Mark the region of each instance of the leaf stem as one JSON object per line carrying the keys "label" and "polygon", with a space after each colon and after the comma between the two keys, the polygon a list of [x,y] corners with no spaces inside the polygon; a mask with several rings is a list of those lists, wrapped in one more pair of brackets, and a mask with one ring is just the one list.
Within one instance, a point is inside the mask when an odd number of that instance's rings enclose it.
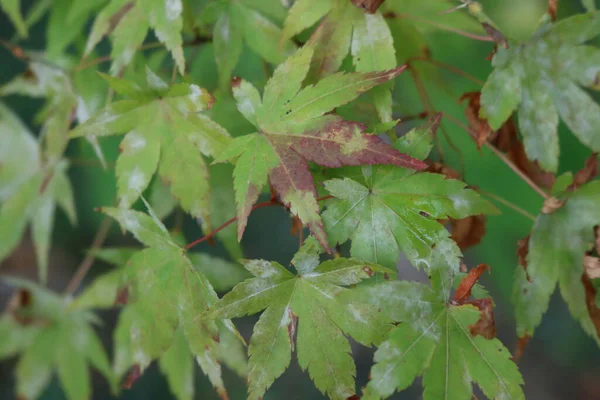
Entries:
{"label": "leaf stem", "polygon": [[485,82],[474,76],[458,68],[453,66],[427,57],[421,56],[416,56],[408,59],[408,62],[419,61],[429,63],[442,69],[444,69],[457,75],[461,76],[470,81],[480,86],[484,86]]}
{"label": "leaf stem", "polygon": [[477,192],[496,201],[501,204],[513,210],[534,222],[536,221],[536,217],[519,207],[513,203],[499,196],[492,193],[479,188],[477,188]]}
{"label": "leaf stem", "polygon": [[107,216],[103,221],[94,238],[91,247],[86,256],[77,268],[75,273],[66,288],[64,294],[67,296],[73,294],[78,288],[93,264],[96,258],[94,250],[98,249],[103,245],[112,224],[112,219]]}
{"label": "leaf stem", "polygon": [[[492,144],[486,141],[484,145],[489,149],[499,158],[511,169],[523,180],[536,192],[544,199],[548,199],[548,194],[543,190],[528,176],[522,171],[502,152],[498,149]],[[447,113],[443,113],[443,116],[472,135],[476,136],[468,126],[464,124],[460,121]]]}

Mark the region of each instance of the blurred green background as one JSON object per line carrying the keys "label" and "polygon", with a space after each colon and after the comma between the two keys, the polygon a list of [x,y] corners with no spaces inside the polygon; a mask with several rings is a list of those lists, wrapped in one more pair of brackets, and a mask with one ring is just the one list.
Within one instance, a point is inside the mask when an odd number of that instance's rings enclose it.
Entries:
{"label": "blurred green background", "polygon": [[[555,295],[541,325],[519,364],[526,382],[525,391],[529,399],[600,399],[600,350],[571,317],[559,296]],[[112,204],[115,194],[115,178],[111,167],[105,172],[97,163],[92,149],[86,141],[78,140],[70,144],[67,155],[72,161],[70,176],[73,182],[79,215],[78,226],[72,227],[61,213],[57,214],[50,268],[50,286],[59,290],[63,289],[92,239],[103,217],[92,211],[96,207]],[[492,273],[484,275],[483,282],[489,289],[497,305],[495,314],[500,339],[512,350],[516,342],[514,322],[510,298],[514,271],[517,266],[516,243],[530,232],[532,221],[499,204],[503,215],[487,218],[487,234],[481,244],[465,252],[466,264],[471,267],[483,262],[492,266]],[[460,150],[460,156],[442,139],[446,164],[460,171],[461,157],[464,162],[466,182],[502,197],[536,215],[543,201],[501,161],[487,150],[478,151],[472,140],[465,131],[446,121],[444,127],[454,146]],[[290,235],[291,220],[280,208],[264,208],[253,213],[242,243],[245,258],[266,258],[287,264],[298,247],[298,239]],[[427,38],[432,57],[484,80],[492,69],[485,58],[491,51],[491,45],[439,30],[428,29]],[[482,1],[487,12],[506,35],[525,40],[534,30],[548,3],[543,0]],[[443,86],[428,83],[427,88],[436,108],[465,122],[464,109],[457,101],[462,93],[479,90],[477,85],[450,72],[432,68],[432,74],[437,75]],[[288,399],[323,398],[292,359],[292,366],[267,394],[266,399]],[[217,72],[211,44],[204,44],[186,56],[195,58],[190,69],[190,79],[213,91],[217,85]],[[121,393],[121,399],[172,399],[165,381],[156,368],[152,366],[132,388]],[[590,153],[561,124],[560,131],[561,152],[560,171],[577,171]],[[398,117],[418,113],[423,109],[410,75],[406,73],[396,80],[394,96]],[[35,277],[35,262],[31,244],[27,238],[16,252],[0,267],[0,274]],[[36,132],[40,129],[34,122],[34,116],[43,102],[17,96],[2,99]],[[266,78],[263,63],[246,48],[235,74],[263,84]],[[233,103],[223,100],[212,109],[213,117],[227,128],[243,133],[251,128],[230,115],[237,114]],[[0,86],[24,71],[27,66],[0,47]],[[14,399],[13,361],[0,364],[0,399]],[[358,380],[361,385],[367,381],[373,351],[354,344],[353,349],[358,366]],[[29,39],[19,44],[27,49],[44,49],[46,40],[45,19],[33,28]],[[229,371],[225,377],[231,399],[245,399],[245,384]],[[105,323],[99,331],[107,348],[111,346],[110,337],[117,315],[115,311],[101,313]],[[197,381],[197,399],[216,399],[217,395],[199,371]],[[109,164],[114,164],[120,137],[102,139],[102,146]],[[559,18],[583,11],[579,1],[559,1]],[[94,374],[94,399],[111,399],[103,380]],[[195,221],[185,219],[184,232],[188,241],[203,236]],[[114,226],[107,245],[134,244]],[[15,33],[5,15],[0,14],[0,38],[9,39]],[[65,398],[55,381],[42,397],[46,400]],[[421,389],[418,381],[411,389],[393,398],[420,399]],[[244,336],[249,337],[255,318],[245,318],[237,323]],[[205,244],[196,249],[227,257],[221,245],[214,247]],[[98,263],[86,279],[89,283],[94,276],[108,270],[108,266]],[[8,288],[2,286],[1,301],[8,298]],[[86,41],[83,37],[75,44],[80,46]],[[171,216],[167,223],[173,224],[175,216]],[[106,46],[99,51],[103,54],[109,50]],[[26,10],[31,2],[23,1]]]}

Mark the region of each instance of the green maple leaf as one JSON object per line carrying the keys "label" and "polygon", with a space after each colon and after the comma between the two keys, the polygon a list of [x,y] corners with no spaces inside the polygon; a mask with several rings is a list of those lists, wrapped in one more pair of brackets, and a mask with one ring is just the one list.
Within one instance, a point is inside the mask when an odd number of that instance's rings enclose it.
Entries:
{"label": "green maple leaf", "polygon": [[[212,286],[199,269],[195,268],[183,249],[178,245],[149,208],[150,216],[131,210],[113,208],[103,210],[117,221],[148,248],[135,253],[128,261],[124,279],[127,284],[127,305],[122,312],[115,333],[115,371],[120,377],[133,366],[143,371],[153,360],[159,358],[167,375],[180,399],[189,399],[192,395],[182,381],[174,382],[175,375],[171,352],[182,353],[181,334],[185,339],[185,348],[196,360],[213,385],[222,396],[227,396],[221,376],[221,361],[232,352],[237,353],[241,351],[240,344],[234,345],[229,341],[229,349],[221,349],[219,343],[220,334],[227,335],[226,330],[233,334],[238,334],[229,320],[217,321],[199,319],[199,315],[217,302],[218,298]],[[192,374],[188,366],[186,374]]]}
{"label": "green maple leaf", "polygon": [[386,398],[395,392],[407,389],[418,376],[423,376],[423,399],[454,399],[467,400],[472,398],[473,389],[471,382],[476,383],[488,398],[503,399],[525,399],[522,389],[523,379],[512,359],[510,353],[498,339],[487,339],[479,335],[473,337],[470,327],[477,323],[481,312],[473,305],[459,305],[448,301],[426,285],[414,282],[393,282],[381,283],[368,288],[362,294],[370,301],[391,313],[392,318],[401,323],[391,331],[387,340],[381,344],[375,354],[375,363],[370,374],[371,379],[365,391],[364,399]]}
{"label": "green maple leaf", "polygon": [[[383,4],[382,9],[374,14],[367,14],[347,0],[297,0],[290,9],[284,25],[282,40],[291,38],[322,20],[310,40],[315,48],[315,54],[309,76],[313,79],[321,78],[338,70],[347,54],[351,53],[355,70],[361,72],[379,71],[396,67],[396,50],[392,33],[383,15],[387,13],[397,13],[409,18],[413,16],[430,20],[435,24],[440,20],[447,25],[481,31],[480,26],[461,13],[439,16],[438,14],[452,7],[452,1],[438,1],[431,3],[416,1],[388,2]],[[375,89],[369,93],[370,103],[374,105],[380,120],[384,122],[392,122],[392,104],[391,83]],[[431,26],[417,22],[418,27],[425,30]]]}
{"label": "green maple leaf", "polygon": [[116,381],[111,370],[108,358],[101,343],[90,324],[98,322],[98,318],[87,310],[73,310],[69,308],[67,299],[40,287],[31,282],[15,279],[6,279],[7,283],[19,288],[25,293],[26,303],[21,305],[15,310],[0,317],[0,360],[21,353],[15,371],[17,384],[16,389],[18,398],[34,399],[39,398],[50,383],[53,371],[55,371],[68,400],[85,400],[91,398],[91,380],[88,364],[98,370],[111,384],[112,390],[116,391]]}
{"label": "green maple leaf", "polygon": [[555,172],[558,167],[559,148],[558,129],[559,116],[582,143],[596,151],[600,150],[600,139],[595,128],[600,125],[600,107],[581,87],[595,87],[600,70],[600,49],[583,44],[600,34],[600,15],[596,12],[574,16],[554,24],[544,23],[527,43],[510,43],[509,49],[499,48],[493,60],[494,70],[482,90],[481,103],[481,115],[487,118],[492,129],[497,130],[518,108],[519,126],[524,139],[524,146],[529,158],[538,162],[543,169]]}
{"label": "green maple leaf", "polygon": [[246,260],[244,265],[255,277],[237,285],[208,311],[208,316],[214,318],[231,318],[254,314],[264,310],[255,327],[249,346],[249,399],[260,399],[276,378],[280,376],[289,365],[292,351],[296,348],[298,360],[301,367],[308,372],[319,390],[334,399],[346,399],[355,393],[354,377],[357,371],[350,354],[350,346],[344,333],[363,345],[377,344],[383,339],[390,326],[388,320],[375,308],[353,301],[339,301],[342,294],[351,290],[343,287],[356,284],[385,269],[378,266],[353,259],[337,259],[319,263],[320,245],[311,236],[291,262],[299,273],[295,275],[280,264],[263,260]]}
{"label": "green maple leaf", "polygon": [[304,47],[277,68],[273,76],[266,85],[262,100],[257,89],[246,81],[238,80],[234,83],[234,93],[240,111],[260,132],[239,137],[222,153],[217,157],[216,161],[237,160],[234,172],[234,185],[238,207],[238,239],[243,234],[252,205],[256,202],[262,187],[268,179],[284,204],[307,225],[318,240],[326,246],[327,242],[320,217],[313,180],[307,161],[312,161],[320,165],[333,168],[345,165],[378,164],[390,164],[423,168],[426,164],[402,154],[383,142],[379,136],[362,134],[366,127],[358,123],[346,121],[335,115],[325,113],[352,100],[362,93],[397,76],[403,68],[373,73],[339,73],[324,79],[315,85],[301,89],[302,82],[308,70],[312,54],[312,47]]}
{"label": "green maple leaf", "polygon": [[35,248],[40,280],[45,283],[48,275],[48,256],[56,207],[60,206],[73,224],[77,221],[71,184],[66,174],[67,164],[65,160],[53,165],[41,165],[38,144],[21,120],[0,103],[0,132],[6,144],[0,151],[0,162],[2,166],[0,173],[0,261],[10,255],[19,244],[26,227],[31,222],[32,236]]}
{"label": "green maple leaf", "polygon": [[[451,272],[458,272],[460,251],[454,242],[449,239],[449,232],[437,221],[448,218],[460,219],[472,215],[497,213],[497,209],[490,203],[479,196],[475,191],[465,188],[466,184],[458,180],[446,179],[442,174],[428,173],[416,173],[412,169],[387,166],[363,167],[362,176],[329,180],[324,183],[326,190],[336,198],[327,202],[327,208],[323,213],[325,228],[331,244],[340,244],[352,239],[351,256],[394,268],[402,251],[412,264],[419,268],[423,268],[431,275],[441,273],[446,275],[440,283],[446,291],[450,289],[447,280],[451,278]],[[439,122],[439,115],[423,127],[412,131],[396,143],[396,147],[419,159],[424,159],[429,153],[434,132]],[[442,264],[448,271],[433,271]]]}
{"label": "green maple leaf", "polygon": [[[78,97],[74,90],[72,79],[65,70],[39,62],[31,62],[26,72],[3,85],[0,89],[0,96],[19,95],[35,98],[42,98],[46,100],[44,105],[36,116],[36,120],[42,124],[41,134],[43,147],[42,160],[45,164],[53,164],[58,162],[62,157],[68,142],[68,134],[72,119],[72,115],[77,106]],[[70,64],[68,60],[61,60],[66,65]]]}
{"label": "green maple leaf", "polygon": [[269,3],[270,8],[281,8],[281,4],[275,1],[237,0],[222,0],[208,4],[200,14],[200,22],[204,24],[214,24],[212,32],[215,57],[219,72],[220,88],[229,88],[232,73],[240,58],[244,42],[263,59],[272,64],[281,64],[297,47],[289,40],[280,41],[281,29],[261,12],[261,3]]}
{"label": "green maple leaf", "polygon": [[121,152],[116,167],[118,196],[121,207],[130,207],[147,187],[157,169],[162,180],[169,181],[172,194],[180,200],[182,208],[195,217],[200,218],[210,226],[209,211],[210,203],[209,172],[202,155],[211,156],[225,148],[230,139],[228,133],[220,126],[201,113],[212,105],[213,99],[208,92],[193,84],[175,84],[170,87],[147,68],[147,88],[141,88],[131,81],[105,76],[112,88],[129,99],[114,102],[71,132],[71,138],[93,134],[99,136],[126,134],[121,144]]}
{"label": "green maple leaf", "polygon": [[85,48],[84,55],[89,55],[93,49],[104,36],[110,33],[112,34],[111,73],[116,74],[125,66],[130,63],[139,46],[144,42],[150,28],[152,28],[157,38],[171,52],[179,71],[183,76],[185,69],[185,61],[183,51],[183,40],[181,34],[183,26],[183,0],[111,0],[100,12],[95,20]]}
{"label": "green maple leaf", "polygon": [[540,323],[543,315],[548,307],[550,298],[558,282],[562,297],[566,302],[573,317],[580,322],[584,330],[600,344],[600,339],[592,321],[587,307],[585,289],[581,279],[584,274],[584,256],[594,245],[594,226],[600,224],[600,213],[597,206],[600,195],[600,182],[594,181],[578,188],[575,192],[559,195],[560,200],[567,201],[561,208],[549,214],[540,214],[537,218],[529,239],[526,270],[520,266],[517,270],[513,294],[518,336],[533,335],[535,329]]}
{"label": "green maple leaf", "polygon": [[[381,13],[366,14],[348,1],[322,0],[302,0],[294,3],[288,14],[282,34],[282,39],[290,38],[311,26],[327,14],[310,41],[315,50],[312,70],[310,74],[311,79],[323,77],[337,71],[348,52],[352,54],[355,70],[359,72],[370,72],[388,70],[396,67],[395,49],[392,36],[389,28]],[[384,122],[392,122],[392,99],[391,90],[391,82],[369,92],[369,97],[377,110],[380,120]]]}
{"label": "green maple leaf", "polygon": [[[132,278],[126,271],[127,262],[141,249],[135,247],[106,247],[92,251],[95,258],[118,267],[95,278],[78,297],[73,300],[72,306],[85,309],[96,308],[113,308],[120,290],[128,285],[128,279]],[[203,253],[194,252],[186,255],[195,269],[206,276],[210,283],[217,292],[226,292],[248,277],[247,271],[237,264],[226,260]]]}

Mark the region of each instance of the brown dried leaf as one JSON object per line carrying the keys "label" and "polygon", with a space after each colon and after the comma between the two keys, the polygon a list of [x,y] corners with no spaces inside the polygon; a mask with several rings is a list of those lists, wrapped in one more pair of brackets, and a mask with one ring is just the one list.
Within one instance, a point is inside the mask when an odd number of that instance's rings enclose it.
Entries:
{"label": "brown dried leaf", "polygon": [[452,234],[451,238],[455,241],[461,250],[464,250],[480,243],[486,232],[486,219],[484,215],[475,215],[463,219],[451,221],[451,230]]}
{"label": "brown dried leaf", "polygon": [[589,279],[595,279],[600,278],[600,258],[587,255],[584,258],[584,270]]}
{"label": "brown dried leaf", "polygon": [[459,304],[464,304],[471,295],[472,288],[483,273],[486,269],[491,269],[487,264],[481,264],[469,271],[467,276],[463,278],[457,289],[454,297],[454,301]]}
{"label": "brown dried leaf", "polygon": [[465,114],[471,129],[471,134],[475,133],[477,135],[474,138],[477,144],[478,149],[480,150],[482,145],[495,134],[485,119],[480,118],[480,109],[481,107],[480,102],[481,92],[469,92],[464,94],[459,98],[459,102],[466,100],[468,100],[467,107],[465,111]]}
{"label": "brown dried leaf", "polygon": [[496,337],[496,328],[493,310],[493,303],[491,298],[484,298],[475,300],[468,303],[477,307],[480,311],[480,316],[476,323],[470,326],[470,332],[473,337],[479,335],[491,340]]}
{"label": "brown dried leaf", "polygon": [[486,141],[503,152],[516,164],[518,168],[533,180],[537,184],[545,188],[550,188],[554,185],[555,179],[554,174],[542,170],[536,163],[532,163],[527,157],[522,143],[518,138],[516,126],[512,118],[508,119],[497,132],[493,132],[486,120],[480,118],[480,92],[470,92],[464,94],[458,101],[468,100],[467,106],[465,114],[470,126],[472,133],[478,134],[474,138],[479,149]]}
{"label": "brown dried leaf", "polygon": [[549,0],[548,3],[547,13],[549,14],[552,21],[556,21],[557,15],[558,0]]}
{"label": "brown dried leaf", "polygon": [[425,171],[433,173],[437,173],[442,174],[447,177],[445,178],[452,179],[459,179],[461,178],[460,174],[452,169],[441,163],[437,162],[434,162],[429,165]]}
{"label": "brown dried leaf", "polygon": [[597,307],[596,302],[596,297],[597,293],[596,289],[592,283],[590,278],[584,273],[582,276],[581,280],[584,286],[585,290],[586,303],[588,310],[589,315],[595,327],[597,333],[600,337],[600,308]]}
{"label": "brown dried leaf", "polygon": [[291,221],[290,234],[295,237],[300,237],[298,236],[302,233],[303,227],[303,226],[302,222],[299,217],[294,215],[293,217],[292,215]]}
{"label": "brown dried leaf", "polygon": [[383,3],[386,0],[351,0],[352,4],[359,8],[364,9],[366,13],[372,14],[376,12]]}
{"label": "brown dried leaf", "polygon": [[140,366],[136,363],[130,370],[125,380],[122,385],[122,388],[126,389],[130,389],[135,382],[141,377],[142,373]]}
{"label": "brown dried leaf", "polygon": [[531,337],[531,336],[527,334],[523,337],[519,337],[517,343],[517,345],[515,351],[514,361],[517,362],[522,356],[526,347],[530,341]]}
{"label": "brown dried leaf", "polygon": [[576,173],[574,177],[573,182],[569,187],[569,189],[575,189],[587,183],[597,176],[599,164],[598,159],[598,153],[592,153],[585,163],[584,167]]}

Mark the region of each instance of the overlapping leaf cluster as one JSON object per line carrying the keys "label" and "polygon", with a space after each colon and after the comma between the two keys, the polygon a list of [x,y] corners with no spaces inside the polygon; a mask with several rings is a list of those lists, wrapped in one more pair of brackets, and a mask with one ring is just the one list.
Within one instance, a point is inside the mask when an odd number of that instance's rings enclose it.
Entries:
{"label": "overlapping leaf cluster", "polygon": [[[290,365],[293,352],[318,389],[333,400],[358,396],[349,337],[363,346],[378,346],[370,380],[362,392],[365,399],[385,398],[423,376],[424,399],[471,399],[475,382],[487,397],[523,399],[522,378],[505,347],[496,339],[491,298],[468,299],[471,292],[484,293],[471,273],[461,282],[452,301],[451,292],[458,282],[461,251],[444,225],[446,221],[497,213],[497,209],[464,183],[434,172],[425,172],[441,113],[397,140],[391,88],[403,70],[435,79],[413,63],[429,59],[426,34],[432,29],[483,33],[483,13],[475,20],[460,12],[444,13],[454,2],[390,1],[362,10],[363,0],[298,0],[290,4],[276,0],[71,0],[39,1],[23,17],[19,0],[0,0],[21,37],[48,12],[46,54],[6,46],[30,65],[26,72],[0,88],[0,95],[18,94],[45,99],[39,140],[3,105],[0,109],[0,195],[0,261],[17,247],[30,222],[42,282],[46,280],[54,211],[59,205],[74,223],[76,214],[64,155],[70,138],[86,137],[94,147],[104,168],[108,168],[97,137],[124,134],[115,168],[118,207],[102,209],[146,247],[93,249],[93,256],[119,266],[96,279],[78,297],[60,296],[26,282],[10,281],[20,289],[20,302],[0,318],[0,358],[21,354],[17,369],[17,393],[26,398],[38,398],[55,370],[69,400],[90,398],[88,363],[103,372],[116,393],[119,381],[128,387],[155,360],[178,399],[194,398],[194,367],[197,362],[222,398],[228,396],[222,377],[222,364],[247,379],[249,398],[260,399]],[[580,86],[596,88],[600,66],[598,49],[584,44],[600,32],[600,20],[591,2],[585,3],[591,12],[554,23],[546,19],[529,42],[496,49],[493,72],[481,93],[481,111],[494,131],[517,109],[527,154],[544,169],[555,171],[558,165],[558,115],[583,142],[596,151],[600,108]],[[534,226],[513,293],[520,336],[533,335],[557,283],[576,320],[597,340],[600,323],[594,268],[599,268],[597,228],[600,223],[596,205],[600,191],[596,182],[570,185],[561,179]],[[171,232],[160,222],[178,206],[201,223],[205,233],[223,223],[215,235],[234,258],[243,256],[239,243],[255,204],[269,183],[272,205],[282,205],[313,233],[290,262],[296,273],[279,263],[265,260],[242,260],[247,273],[233,263],[201,253],[189,253],[181,234],[183,213],[178,212]],[[231,89],[237,108],[208,116],[216,97],[195,83],[199,76],[184,73],[199,53],[186,50],[209,43],[218,71],[218,98],[226,100]],[[90,308],[122,308],[114,335],[114,358],[112,368],[90,324],[97,321]],[[260,57],[265,80],[234,78],[245,46]],[[417,268],[425,270],[431,284],[391,281],[402,254]],[[247,361],[243,340],[230,319],[261,313],[249,341]],[[111,40],[110,58],[89,59],[105,36]],[[348,241],[351,258],[321,258]],[[105,60],[112,63],[98,86],[91,75]],[[145,190],[159,214],[144,200],[148,214],[133,210]],[[361,102],[368,105],[368,118],[353,112]],[[87,40],[78,37],[96,12]],[[225,228],[237,219],[237,239]],[[224,128],[243,125],[244,117],[253,131]],[[74,52],[82,56],[78,67],[68,54]],[[159,42],[145,42],[150,31]],[[163,79],[168,65],[172,83]],[[398,68],[398,59],[411,64]],[[237,217],[228,214],[237,204]],[[215,290],[227,293],[219,300]]]}
{"label": "overlapping leaf cluster", "polygon": [[[97,292],[107,288],[116,300],[120,291],[127,305],[121,313],[115,333],[115,355],[114,368],[117,376],[121,376],[134,367],[134,376],[140,374],[154,359],[159,359],[161,368],[169,380],[173,391],[182,399],[191,399],[193,395],[193,357],[221,395],[226,397],[226,391],[221,376],[220,361],[242,360],[242,364],[233,365],[234,369],[244,374],[244,360],[241,344],[235,338],[237,332],[231,323],[226,320],[216,322],[198,318],[199,314],[215,303],[217,296],[210,282],[185,254],[150,209],[150,216],[136,211],[115,208],[104,210],[148,248],[131,255],[124,270],[107,276],[99,286],[92,286],[87,296],[90,300],[83,299],[83,304],[93,302]],[[223,263],[216,262],[203,268],[220,267]],[[198,261],[211,262],[210,257]]]}
{"label": "overlapping leaf cluster", "polygon": [[576,16],[554,23],[544,21],[529,41],[522,44],[511,42],[509,49],[499,48],[493,60],[494,70],[482,90],[481,104],[483,116],[488,118],[491,128],[497,130],[518,108],[520,129],[523,136],[525,149],[530,159],[537,162],[545,170],[557,172],[559,156],[558,125],[559,116],[581,142],[595,151],[600,150],[600,140],[595,129],[600,123],[600,107],[582,87],[596,87],[600,71],[600,49],[584,44],[600,34],[600,13],[593,12]]}
{"label": "overlapping leaf cluster", "polygon": [[92,326],[100,321],[91,311],[70,309],[68,299],[39,286],[32,282],[16,279],[10,279],[5,282],[19,290],[11,303],[8,313],[0,317],[0,359],[9,358],[19,354],[19,360],[15,371],[17,384],[16,389],[19,398],[34,399],[40,397],[55,372],[68,399],[73,400],[84,400],[91,397],[91,379],[88,364],[98,370],[111,384],[112,390],[116,390],[116,382],[106,353]]}

